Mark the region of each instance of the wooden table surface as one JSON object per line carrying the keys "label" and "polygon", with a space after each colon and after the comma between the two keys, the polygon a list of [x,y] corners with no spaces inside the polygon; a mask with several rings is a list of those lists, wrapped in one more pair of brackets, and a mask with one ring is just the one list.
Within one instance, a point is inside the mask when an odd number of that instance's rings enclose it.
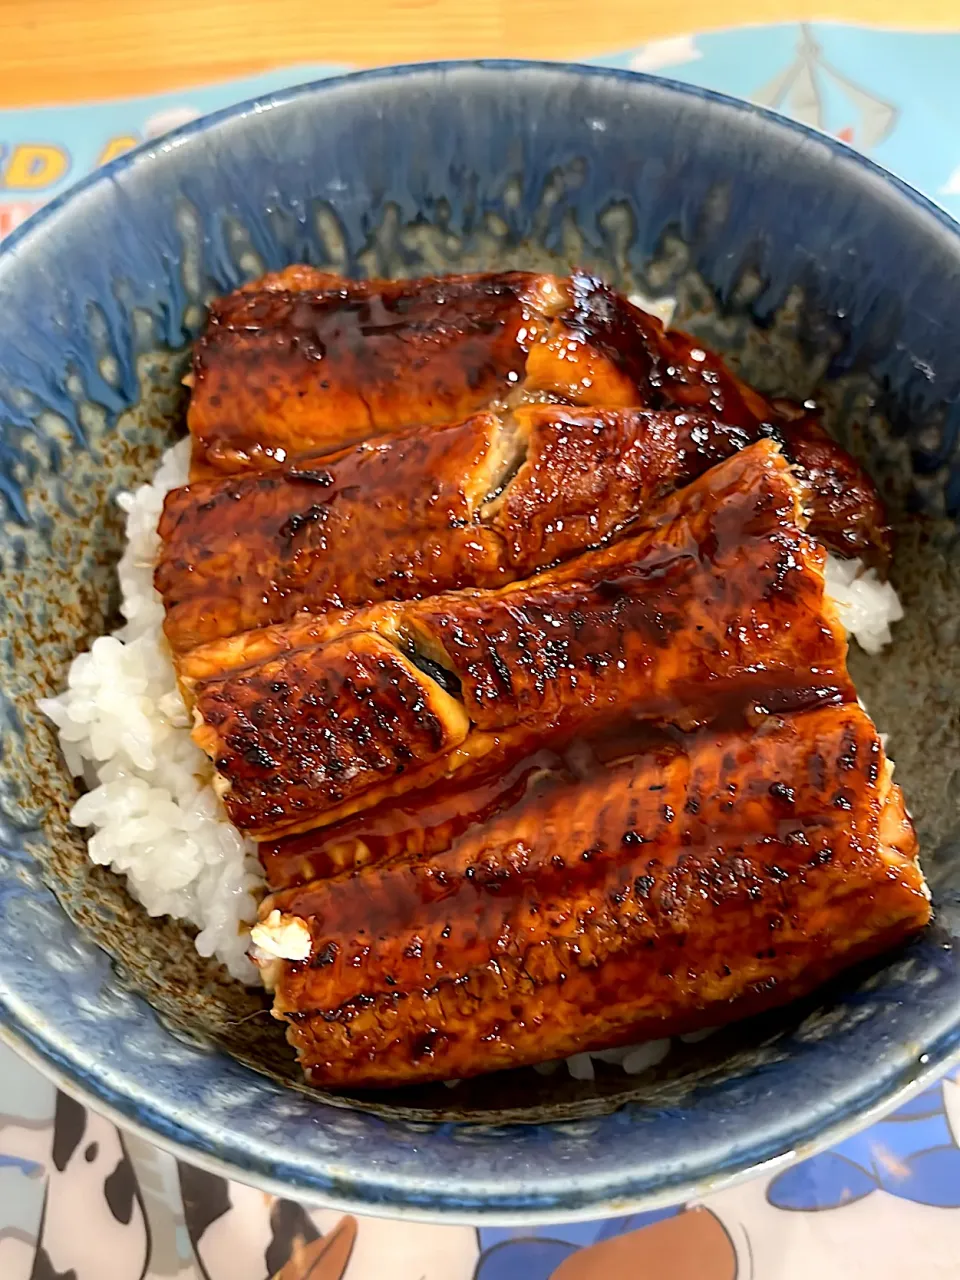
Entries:
{"label": "wooden table surface", "polygon": [[503,56],[555,58],[600,55],[664,37],[744,24],[819,19],[928,30],[960,28],[960,0],[918,0],[906,7],[898,0],[701,0],[507,0],[372,0],[352,5],[333,0],[0,0],[0,106],[58,103],[144,94],[218,81],[298,63],[323,62],[361,66],[438,57]]}

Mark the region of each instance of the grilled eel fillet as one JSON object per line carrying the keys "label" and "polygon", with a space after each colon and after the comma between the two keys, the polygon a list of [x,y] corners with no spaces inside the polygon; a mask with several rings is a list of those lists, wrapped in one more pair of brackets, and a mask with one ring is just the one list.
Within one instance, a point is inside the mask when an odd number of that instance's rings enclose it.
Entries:
{"label": "grilled eel fillet", "polygon": [[461,420],[504,399],[522,378],[528,349],[538,340],[565,299],[554,277],[515,272],[496,275],[455,276],[424,281],[350,281],[310,276],[314,288],[303,288],[307,276],[300,272],[292,289],[270,288],[231,294],[212,303],[208,327],[194,349],[193,390],[187,421],[194,439],[194,475],[265,467],[296,453],[325,448],[415,425],[432,425]]}
{"label": "grilled eel fillet", "polygon": [[412,603],[374,606],[335,622],[302,622],[259,634],[259,658],[234,671],[196,681],[184,680],[198,722],[194,737],[215,762],[216,779],[232,822],[259,840],[308,830],[460,771],[481,769],[487,757],[529,753],[531,740],[594,731],[619,719],[666,719],[685,727],[710,720],[729,706],[752,705],[758,715],[854,696],[845,665],[846,639],[823,594],[824,551],[802,531],[802,488],[775,444],[766,439],[734,455],[667,500],[641,532],[501,590],[451,593]]}
{"label": "grilled eel fillet", "polygon": [[866,714],[853,702],[764,719],[760,726],[654,733],[645,741],[596,744],[596,752],[532,773],[516,802],[481,826],[472,824],[438,853],[405,852],[350,873],[281,890],[265,900],[254,938],[274,993],[274,1014],[284,1020],[307,1077],[315,1084],[355,1089],[462,1077],[727,1022],[801,996],[848,964],[897,943],[927,923],[930,905],[916,860],[916,840],[877,733]]}
{"label": "grilled eel fillet", "polygon": [[744,444],[742,431],[692,413],[674,411],[588,410],[543,406],[518,409],[506,422],[489,412],[449,426],[412,429],[325,455],[306,455],[271,471],[196,482],[169,493],[160,524],[161,552],[154,580],[165,605],[165,632],[174,652],[185,652],[207,642],[287,620],[306,610],[314,614],[391,599],[410,599],[461,588],[501,586],[606,540],[656,502]]}
{"label": "grilled eel fillet", "polygon": [[684,333],[671,332],[600,281],[581,272],[563,277],[518,272],[408,281],[350,281],[298,265],[213,302],[207,329],[195,348],[188,422],[194,441],[192,479],[281,465],[298,454],[328,452],[379,435],[461,421],[485,410],[544,400],[604,408],[685,409],[741,429],[743,444],[770,433],[813,478],[816,534],[841,552],[883,562],[889,551],[889,530],[877,491],[860,467],[825,435],[814,416],[793,405],[767,400],[734,376],[721,360]]}
{"label": "grilled eel fillet", "polygon": [[[161,552],[154,579],[165,605],[165,634],[174,651],[181,653],[214,640],[293,619],[299,612],[323,613],[389,599],[410,599],[465,587],[495,587],[521,578],[609,539],[671,492],[752,441],[743,428],[684,410],[596,410],[549,405],[520,408],[505,417],[485,412],[456,425],[413,428],[329,454],[304,455],[270,471],[197,481],[168,494],[160,524]],[[812,502],[810,533],[829,543],[832,511],[815,497]],[[837,463],[830,472],[845,502],[850,500]],[[822,466],[814,478],[821,494],[833,493]],[[838,446],[827,441],[825,449],[843,458]]]}

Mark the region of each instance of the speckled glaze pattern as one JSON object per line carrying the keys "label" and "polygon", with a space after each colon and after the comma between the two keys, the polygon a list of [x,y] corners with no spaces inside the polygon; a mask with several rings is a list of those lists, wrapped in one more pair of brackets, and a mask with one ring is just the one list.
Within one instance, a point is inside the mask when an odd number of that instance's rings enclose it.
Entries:
{"label": "speckled glaze pattern", "polygon": [[[700,91],[615,71],[534,65],[462,64],[372,73],[311,86],[217,115],[111,165],[7,240],[0,254],[0,945],[0,1022],[6,1035],[93,1104],[201,1162],[298,1197],[374,1212],[491,1221],[586,1217],[676,1199],[838,1134],[944,1066],[960,1049],[960,817],[957,806],[960,753],[960,580],[953,519],[960,507],[960,367],[953,314],[960,291],[960,228],[847,148],[763,113]],[[875,718],[892,732],[892,755],[919,823],[938,924],[906,951],[846,979],[816,1000],[675,1049],[643,1078],[603,1069],[595,1085],[523,1071],[460,1086],[362,1098],[332,1098],[300,1088],[287,1048],[263,1001],[199,958],[179,925],[146,919],[114,876],[90,865],[66,816],[76,793],[34,700],[60,687],[70,658],[110,622],[121,530],[113,494],[143,479],[182,426],[183,349],[202,323],[206,301],[261,271],[304,260],[354,274],[411,274],[481,267],[582,265],[602,271],[624,288],[678,296],[680,321],[725,351],[764,389],[821,398],[836,432],[869,463],[888,493],[902,538],[894,575],[908,611],[889,656],[854,669]]]}

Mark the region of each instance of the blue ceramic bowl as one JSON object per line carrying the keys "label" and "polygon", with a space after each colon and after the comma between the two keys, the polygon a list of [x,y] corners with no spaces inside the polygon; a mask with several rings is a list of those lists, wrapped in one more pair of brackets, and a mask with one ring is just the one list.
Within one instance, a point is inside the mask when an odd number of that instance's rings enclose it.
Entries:
{"label": "blue ceramic bowl", "polygon": [[[668,82],[596,68],[488,63],[409,68],[326,81],[223,112],[111,164],[31,220],[0,251],[0,570],[3,580],[0,620],[0,1017],[7,1037],[74,1093],[195,1162],[294,1196],[367,1211],[493,1221],[586,1217],[680,1198],[849,1132],[953,1062],[960,1040],[957,796],[960,591],[953,518],[958,508],[960,231],[941,211],[846,147],[749,106]],[[263,270],[301,259],[351,273],[412,274],[497,266],[596,267],[624,288],[677,297],[680,321],[723,349],[764,389],[820,398],[837,433],[867,460],[887,492],[901,538],[895,578],[909,612],[889,655],[855,670],[877,720],[891,729],[899,773],[919,823],[938,924],[910,948],[777,1016],[739,1025],[696,1046],[678,1046],[658,1068],[635,1080],[609,1069],[593,1084],[518,1072],[469,1085],[357,1100],[298,1092],[290,1056],[258,999],[197,958],[184,929],[145,918],[113,875],[90,866],[66,818],[75,791],[34,699],[60,687],[69,658],[108,623],[121,530],[111,495],[145,477],[180,422],[183,349],[201,325],[206,301]]]}

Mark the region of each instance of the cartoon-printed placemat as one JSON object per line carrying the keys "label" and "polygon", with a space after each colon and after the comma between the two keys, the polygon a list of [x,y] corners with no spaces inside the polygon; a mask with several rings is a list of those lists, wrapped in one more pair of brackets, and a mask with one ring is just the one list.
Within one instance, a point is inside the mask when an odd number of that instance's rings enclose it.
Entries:
{"label": "cartoon-printed placemat", "polygon": [[[585,1224],[505,1230],[440,1227],[348,1217],[332,1211],[312,1211],[190,1168],[78,1106],[0,1045],[0,1280],[383,1280],[610,1280],[895,1280],[960,1276],[960,1084],[949,1078],[862,1135],[789,1169],[672,1209]],[[960,33],[928,35],[818,24],[762,27],[663,40],[598,59],[606,64],[662,73],[764,103],[832,133],[873,156],[960,217]],[[255,94],[345,69],[315,64],[180,94],[66,108],[0,111],[0,236],[97,165],[200,114]]]}
{"label": "cartoon-printed placemat", "polygon": [[191,1168],[79,1106],[0,1045],[0,1277],[4,1280],[508,1280],[871,1280],[942,1280],[960,1275],[960,1085],[948,1079],[855,1139],[769,1178],[759,1179],[671,1209],[575,1225],[501,1229],[427,1225],[348,1216],[332,1210],[311,1210]]}

